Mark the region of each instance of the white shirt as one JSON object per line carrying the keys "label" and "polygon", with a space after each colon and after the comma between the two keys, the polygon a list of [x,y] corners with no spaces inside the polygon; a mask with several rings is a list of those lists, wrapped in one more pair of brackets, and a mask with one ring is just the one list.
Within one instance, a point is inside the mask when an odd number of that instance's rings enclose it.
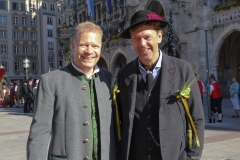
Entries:
{"label": "white shirt", "polygon": [[[160,56],[157,63],[152,72],[154,80],[156,78],[159,73],[161,66],[162,58],[162,54],[164,54],[160,51],[162,50],[159,50],[160,54],[159,56]],[[139,70],[141,75],[145,83],[146,83],[146,78],[147,72],[146,71],[141,64],[139,59],[138,58]]]}
{"label": "white shirt", "polygon": [[98,66],[96,65],[94,66],[94,70],[92,74],[91,75],[87,75],[80,69],[74,65],[73,61],[72,64],[72,66],[78,71],[84,74],[85,74],[88,79],[91,79],[92,77],[93,74],[94,76],[94,74],[99,72],[100,70]]}

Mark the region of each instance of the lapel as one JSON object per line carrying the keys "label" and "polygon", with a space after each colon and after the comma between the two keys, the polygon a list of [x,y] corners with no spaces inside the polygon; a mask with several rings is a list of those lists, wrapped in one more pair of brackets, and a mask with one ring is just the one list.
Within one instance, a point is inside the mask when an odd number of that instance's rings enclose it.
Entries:
{"label": "lapel", "polygon": [[97,100],[97,102],[99,114],[100,119],[104,117],[104,119],[108,117],[105,116],[109,116],[108,112],[107,112],[111,106],[110,105],[110,90],[109,92],[110,86],[110,82],[111,80],[107,79],[111,77],[106,77],[103,72],[102,73],[100,69],[99,75],[95,77],[95,85]]}
{"label": "lapel", "polygon": [[131,114],[134,114],[135,108],[136,97],[137,83],[138,66],[138,58],[136,58],[133,62],[128,68],[129,68],[128,72],[125,72],[124,74],[125,80],[125,84],[124,84],[127,89],[125,90],[127,90],[128,102],[128,106],[130,106],[130,108],[129,109]]}
{"label": "lapel", "polygon": [[171,89],[173,85],[175,76],[176,68],[173,63],[172,58],[167,55],[163,54],[162,57],[161,73],[160,88],[160,101],[163,102],[162,100],[166,98],[169,96]]}

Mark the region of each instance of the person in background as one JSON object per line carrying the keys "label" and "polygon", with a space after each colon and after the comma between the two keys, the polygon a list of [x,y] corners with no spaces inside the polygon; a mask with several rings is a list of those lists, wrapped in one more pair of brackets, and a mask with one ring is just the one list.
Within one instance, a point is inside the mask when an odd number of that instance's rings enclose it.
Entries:
{"label": "person in background", "polygon": [[112,74],[110,72],[98,67],[97,64],[101,54],[102,38],[103,33],[100,27],[91,22],[84,22],[77,25],[75,28],[72,45],[72,50],[74,54],[73,61],[68,65],[57,70],[41,75],[36,95],[34,113],[27,144],[27,160],[42,160],[46,159],[51,160],[63,159],[70,160],[116,160],[115,139],[110,95],[111,81]]}
{"label": "person in background", "polygon": [[234,118],[239,117],[239,112],[240,108],[239,103],[239,82],[238,84],[237,79],[234,75],[232,78],[232,84],[230,86],[230,91],[229,89],[231,101],[234,109],[234,115],[232,117]]}
{"label": "person in background", "polygon": [[13,107],[14,103],[15,105],[14,100],[14,88],[13,83],[10,82],[9,85],[10,95],[9,96],[10,100],[11,104],[10,102],[10,107]]}
{"label": "person in background", "polygon": [[[203,104],[203,94],[205,91],[205,87],[203,83],[199,80],[197,80],[198,85],[201,97],[202,101]],[[197,77],[197,75],[195,74],[196,79]]]}
{"label": "person in background", "polygon": [[29,104],[27,104],[30,111],[33,111],[33,107],[31,107],[33,104],[33,88],[32,83],[33,85],[33,79],[31,78],[29,78],[27,86],[28,92],[27,103]]}
{"label": "person in background", "polygon": [[24,113],[30,113],[30,109],[28,105],[28,100],[27,102],[28,98],[28,95],[29,97],[27,82],[29,81],[25,80],[23,85],[22,86],[21,90],[22,92],[24,103]]}
{"label": "person in background", "polygon": [[3,103],[5,108],[9,108],[11,105],[10,97],[8,96],[10,96],[10,92],[9,88],[5,85],[3,85],[3,93],[4,99]]}
{"label": "person in background", "polygon": [[216,121],[222,123],[223,114],[222,113],[222,106],[221,108],[222,103],[222,99],[221,88],[219,84],[215,81],[215,77],[211,75],[209,79],[211,84],[210,85],[210,91],[211,107],[212,114],[213,118],[212,116],[213,121],[215,121],[215,114],[218,115],[218,120]]}
{"label": "person in background", "polygon": [[33,88],[33,110],[34,112],[35,100],[37,91],[38,83],[35,83],[35,86]]}
{"label": "person in background", "polygon": [[14,93],[16,101],[16,108],[19,108],[20,106],[20,102],[19,104],[20,98],[19,100],[20,96],[19,98],[19,92],[18,91],[20,82],[18,81],[17,81],[14,88]]}

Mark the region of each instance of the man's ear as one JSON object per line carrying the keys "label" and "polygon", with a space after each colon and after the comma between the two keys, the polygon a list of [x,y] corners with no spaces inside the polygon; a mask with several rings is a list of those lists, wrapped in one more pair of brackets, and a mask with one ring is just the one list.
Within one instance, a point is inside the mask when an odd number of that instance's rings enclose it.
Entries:
{"label": "man's ear", "polygon": [[161,30],[157,32],[157,38],[158,38],[157,42],[160,43],[161,43],[162,39],[162,31]]}

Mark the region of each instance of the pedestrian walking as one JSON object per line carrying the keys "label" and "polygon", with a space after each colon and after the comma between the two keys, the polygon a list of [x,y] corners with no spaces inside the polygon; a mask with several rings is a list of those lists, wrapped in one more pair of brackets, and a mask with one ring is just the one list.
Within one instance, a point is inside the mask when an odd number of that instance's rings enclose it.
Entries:
{"label": "pedestrian walking", "polygon": [[[73,61],[67,66],[57,70],[44,74],[40,78],[36,96],[35,110],[28,139],[27,148],[27,160],[33,160],[37,159],[41,160],[46,159],[46,154],[49,160],[65,159],[70,160],[116,160],[115,141],[112,115],[110,94],[111,80],[112,74],[96,65],[100,57],[102,44],[102,31],[100,27],[91,22],[84,22],[77,25],[75,28],[72,45],[72,50],[74,54]],[[51,140],[49,145],[50,138]]]}
{"label": "pedestrian walking", "polygon": [[239,117],[239,112],[240,108],[239,103],[239,82],[238,84],[237,79],[234,75],[232,78],[232,84],[230,86],[230,91],[229,89],[230,94],[230,98],[234,109],[234,115],[232,117],[234,118]]}
{"label": "pedestrian walking", "polygon": [[218,122],[222,123],[223,114],[222,113],[222,99],[221,88],[219,84],[215,81],[215,77],[211,75],[209,79],[211,84],[210,85],[210,94],[211,104],[212,118],[214,123],[215,121],[215,115],[219,116],[218,117],[217,123]]}

